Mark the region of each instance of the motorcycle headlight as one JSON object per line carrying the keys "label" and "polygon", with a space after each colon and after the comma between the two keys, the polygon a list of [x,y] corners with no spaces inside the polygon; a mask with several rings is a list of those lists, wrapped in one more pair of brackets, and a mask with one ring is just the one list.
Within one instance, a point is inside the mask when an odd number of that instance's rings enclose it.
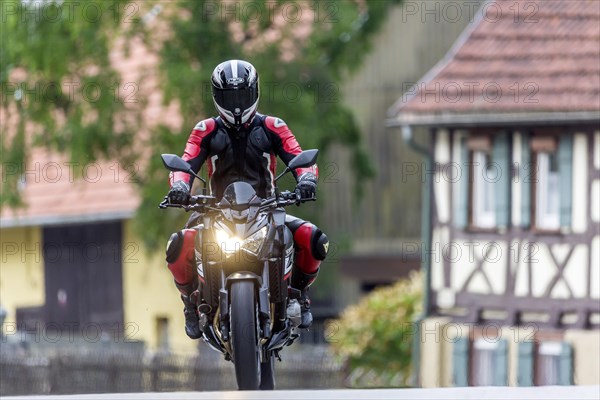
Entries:
{"label": "motorcycle headlight", "polygon": [[230,237],[224,230],[216,229],[215,233],[215,237],[217,242],[221,249],[226,255],[230,255],[234,253],[240,249],[240,239],[234,236]]}
{"label": "motorcycle headlight", "polygon": [[265,226],[243,241],[241,247],[246,250],[256,255],[262,244],[264,243],[268,229],[269,227]]}
{"label": "motorcycle headlight", "polygon": [[241,240],[234,236],[230,237],[227,233],[217,228],[215,235],[218,243],[224,253],[229,256],[241,249],[246,250],[254,254],[257,254],[265,239],[268,229],[267,225],[245,239]]}

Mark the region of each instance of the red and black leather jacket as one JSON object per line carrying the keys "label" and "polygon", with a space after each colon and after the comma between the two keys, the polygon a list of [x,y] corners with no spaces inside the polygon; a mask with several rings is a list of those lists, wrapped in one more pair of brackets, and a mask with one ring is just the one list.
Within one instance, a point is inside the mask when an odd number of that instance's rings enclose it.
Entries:
{"label": "red and black leather jacket", "polygon": [[[276,155],[287,165],[302,150],[292,132],[281,119],[257,113],[249,127],[238,132],[227,129],[219,117],[201,120],[191,132],[182,158],[188,162],[196,174],[206,160],[211,191],[217,198],[221,198],[225,189],[230,183],[238,181],[246,182],[253,186],[259,197],[266,198],[273,194],[276,169]],[[297,180],[308,179],[316,181],[319,169],[315,165],[309,168],[302,168],[292,171]],[[181,172],[171,172],[170,177],[170,185],[177,181],[183,181],[191,187],[194,178],[189,174]]]}

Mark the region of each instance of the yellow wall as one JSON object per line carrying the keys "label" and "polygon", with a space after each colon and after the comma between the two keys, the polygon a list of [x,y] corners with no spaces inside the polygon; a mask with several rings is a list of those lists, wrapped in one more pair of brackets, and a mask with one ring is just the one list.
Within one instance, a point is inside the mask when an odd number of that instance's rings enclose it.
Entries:
{"label": "yellow wall", "polygon": [[[124,333],[129,340],[143,340],[151,350],[158,346],[157,318],[168,318],[168,337],[170,349],[174,351],[195,351],[198,341],[192,341],[184,333],[183,305],[173,284],[172,276],[166,266],[164,259],[164,248],[157,249],[154,255],[149,257],[140,241],[132,234],[129,221],[123,221],[123,263]],[[8,313],[5,323],[14,323],[16,319],[16,309],[20,307],[42,306],[45,301],[43,250],[41,227],[1,228],[0,233],[1,252],[0,257],[0,304]],[[169,234],[165,233],[165,245]]]}
{"label": "yellow wall", "polygon": [[[193,341],[186,336],[184,330],[183,304],[180,299],[179,294],[173,283],[173,279],[164,259],[164,247],[159,248],[149,257],[141,242],[132,232],[130,221],[125,221],[123,236],[123,278],[125,334],[131,340],[144,340],[150,348],[156,348],[158,339],[157,330],[157,318],[164,317],[168,318],[168,334],[170,349],[174,351],[195,351],[198,341]],[[165,233],[165,247],[168,239],[169,233]]]}
{"label": "yellow wall", "polygon": [[443,329],[450,322],[449,318],[441,317],[432,317],[424,320],[421,325],[420,342],[421,349],[420,360],[420,386],[426,388],[441,387],[452,386],[452,343],[446,340],[446,336],[450,333]]}
{"label": "yellow wall", "polygon": [[567,330],[565,334],[564,340],[572,344],[574,353],[574,383],[577,385],[600,385],[600,357],[597,355],[600,354],[600,330],[594,330],[587,331],[583,330]]}
{"label": "yellow wall", "polygon": [[[459,331],[463,337],[470,334],[470,326],[463,324],[452,323],[448,317],[430,317],[423,321],[421,327],[420,382],[421,387],[438,387],[453,386],[452,377],[452,344]],[[598,355],[600,351],[600,330],[565,330],[564,341],[571,343],[574,351],[574,360],[573,364],[574,380],[575,385],[600,385],[600,359]],[[517,386],[518,360],[518,346],[520,342],[527,340],[534,332],[532,327],[501,326],[501,337],[508,342],[508,386]]]}
{"label": "yellow wall", "polygon": [[25,227],[21,228],[8,228],[0,230],[0,304],[8,313],[5,323],[14,323],[16,319],[16,308],[23,307],[42,306],[45,301],[44,278],[44,267],[42,253],[42,244],[41,231],[39,227]]}
{"label": "yellow wall", "polygon": [[[471,337],[471,329],[470,325],[451,322],[450,318],[444,317],[429,317],[422,322],[421,333],[420,379],[422,387],[446,387],[453,386],[453,343],[460,337]],[[501,338],[507,340],[508,346],[508,386],[517,386],[518,344],[533,333],[532,329],[503,326],[501,330]]]}

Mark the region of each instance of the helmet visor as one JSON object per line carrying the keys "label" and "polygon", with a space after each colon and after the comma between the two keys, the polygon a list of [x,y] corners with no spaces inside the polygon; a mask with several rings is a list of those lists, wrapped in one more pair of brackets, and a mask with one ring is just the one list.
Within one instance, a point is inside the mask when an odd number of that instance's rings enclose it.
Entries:
{"label": "helmet visor", "polygon": [[258,98],[258,91],[256,87],[247,87],[249,88],[231,89],[216,89],[214,92],[214,98],[216,103],[221,107],[231,112],[235,115],[240,115],[254,104]]}

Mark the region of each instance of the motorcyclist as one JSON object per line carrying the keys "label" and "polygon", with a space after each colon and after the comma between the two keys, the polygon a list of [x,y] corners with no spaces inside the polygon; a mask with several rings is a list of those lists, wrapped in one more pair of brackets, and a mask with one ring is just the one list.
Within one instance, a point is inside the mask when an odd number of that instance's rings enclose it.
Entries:
{"label": "motorcyclist", "polygon": [[[191,132],[182,158],[197,172],[206,160],[212,195],[222,198],[224,189],[232,182],[243,181],[251,184],[259,196],[265,198],[274,194],[276,165],[276,155],[287,165],[294,157],[302,151],[291,131],[281,119],[257,113],[259,94],[259,78],[256,69],[248,62],[240,60],[229,60],[218,65],[212,73],[211,80],[213,101],[219,116],[199,121]],[[285,223],[293,234],[296,256],[290,284],[302,293],[299,300],[301,307],[301,328],[307,328],[313,323],[307,289],[317,277],[320,264],[327,254],[328,242],[326,235],[310,222],[288,215]],[[189,337],[195,339],[201,337],[198,311],[191,296],[199,288],[201,296],[201,284],[196,271],[194,241],[197,231],[191,228],[197,216],[192,215],[184,230],[172,234],[167,246],[167,262],[184,304],[185,330]],[[171,172],[170,177],[170,190],[167,196],[172,204],[188,204],[190,197],[190,190],[194,177],[184,172]],[[292,172],[297,180],[296,192],[304,199],[313,199],[316,195],[318,169],[315,165],[308,168],[300,168]]]}

